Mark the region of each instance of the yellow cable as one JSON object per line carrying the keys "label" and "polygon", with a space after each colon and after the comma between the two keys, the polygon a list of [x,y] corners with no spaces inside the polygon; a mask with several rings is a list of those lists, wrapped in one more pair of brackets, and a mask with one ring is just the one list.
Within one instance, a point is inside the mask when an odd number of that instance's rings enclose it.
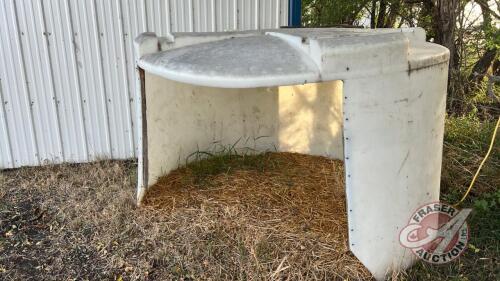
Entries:
{"label": "yellow cable", "polygon": [[486,161],[490,154],[492,150],[494,142],[496,138],[497,131],[500,123],[500,117],[499,117],[496,124],[495,129],[494,129],[489,148],[485,156],[479,166],[467,190],[459,202],[454,205],[454,206],[458,206],[460,204],[465,200],[472,188],[479,174],[482,167]]}

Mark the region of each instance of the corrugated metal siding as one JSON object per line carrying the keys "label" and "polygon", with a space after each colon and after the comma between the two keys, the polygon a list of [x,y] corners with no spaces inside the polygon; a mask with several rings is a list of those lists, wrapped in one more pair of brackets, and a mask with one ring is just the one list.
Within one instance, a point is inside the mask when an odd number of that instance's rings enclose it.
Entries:
{"label": "corrugated metal siding", "polygon": [[104,158],[122,159],[134,157],[137,149],[137,133],[135,129],[134,80],[133,38],[143,31],[153,31],[163,36],[169,32],[221,31],[275,28],[288,23],[288,0],[83,0],[35,0],[31,1],[1,0],[0,8],[0,168],[9,168],[47,163],[84,162]]}

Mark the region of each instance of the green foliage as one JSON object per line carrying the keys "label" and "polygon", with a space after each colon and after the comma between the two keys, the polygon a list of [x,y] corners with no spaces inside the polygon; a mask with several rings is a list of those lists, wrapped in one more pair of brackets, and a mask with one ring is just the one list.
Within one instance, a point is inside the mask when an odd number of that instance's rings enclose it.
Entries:
{"label": "green foliage", "polygon": [[483,28],[484,36],[486,43],[486,48],[491,49],[499,49],[500,47],[500,29],[493,25],[489,25],[491,26],[484,26]]}
{"label": "green foliage", "polygon": [[362,16],[363,8],[371,1],[363,0],[304,0],[302,6],[302,19],[304,27],[324,27],[342,25],[354,25]]}
{"label": "green foliage", "polygon": [[485,41],[485,47],[488,49],[498,49],[500,46],[500,31],[497,25],[493,22],[493,18],[492,11],[487,10],[489,9],[482,8],[483,16],[483,22],[481,26],[481,27]]}
{"label": "green foliage", "polygon": [[485,213],[493,210],[500,207],[500,190],[496,190],[495,192],[482,194],[480,199],[476,199],[476,201],[474,201],[474,208],[479,211]]}

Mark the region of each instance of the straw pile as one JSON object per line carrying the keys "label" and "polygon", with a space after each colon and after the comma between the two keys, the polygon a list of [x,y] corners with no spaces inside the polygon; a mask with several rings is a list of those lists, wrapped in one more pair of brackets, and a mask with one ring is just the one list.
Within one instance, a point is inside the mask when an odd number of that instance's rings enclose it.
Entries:
{"label": "straw pile", "polygon": [[343,162],[322,157],[288,153],[268,153],[255,156],[223,156],[197,162],[171,172],[150,189],[145,200],[146,208],[162,210],[162,216],[175,216],[181,209],[183,214],[189,213],[198,217],[191,220],[191,226],[195,232],[218,233],[217,237],[199,237],[198,246],[193,247],[192,251],[206,251],[206,266],[216,262],[231,276],[238,272],[230,272],[235,269],[245,274],[273,279],[362,279],[371,278],[367,271],[348,250]]}

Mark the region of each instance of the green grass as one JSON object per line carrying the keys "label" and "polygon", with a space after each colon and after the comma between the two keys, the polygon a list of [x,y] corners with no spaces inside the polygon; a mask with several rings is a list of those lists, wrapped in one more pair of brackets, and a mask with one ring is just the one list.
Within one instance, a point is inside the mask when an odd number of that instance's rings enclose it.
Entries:
{"label": "green grass", "polygon": [[[496,122],[496,120],[486,121],[481,121],[477,118],[473,116],[448,118],[446,122],[443,157],[443,166],[441,187],[442,193],[442,200],[449,203],[453,203],[457,202],[465,191],[469,184],[480,163],[483,159],[488,149]],[[465,203],[470,205],[479,197],[485,194],[494,193],[500,184],[500,179],[499,172],[500,164],[499,135],[498,135],[493,149],[487,161],[483,167],[475,185]]]}
{"label": "green grass", "polygon": [[229,173],[236,169],[255,170],[262,172],[267,168],[276,166],[269,153],[255,153],[251,150],[238,151],[234,146],[222,147],[209,151],[198,151],[190,155],[187,159],[187,161],[193,161],[185,165],[190,171],[194,178],[195,183],[199,184],[203,184],[208,177],[224,173]]}

